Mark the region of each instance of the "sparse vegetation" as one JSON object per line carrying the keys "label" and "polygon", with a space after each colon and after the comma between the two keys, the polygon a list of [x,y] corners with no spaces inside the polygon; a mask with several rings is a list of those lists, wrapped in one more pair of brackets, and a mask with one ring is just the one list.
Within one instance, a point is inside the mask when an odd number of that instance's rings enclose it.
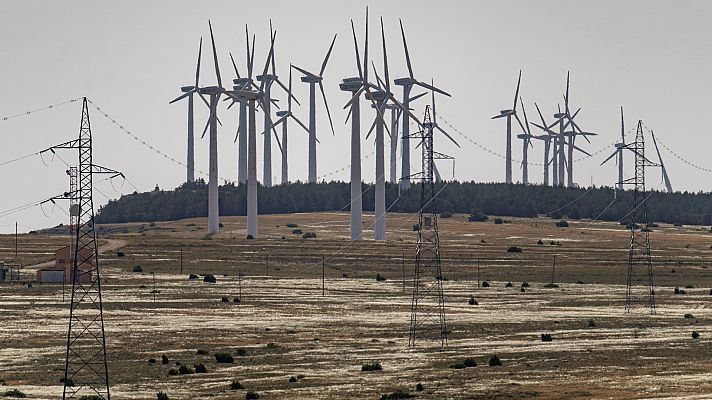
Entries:
{"label": "sparse vegetation", "polygon": [[376,277],[376,280],[379,281],[386,281],[387,279],[379,273],[378,273]]}
{"label": "sparse vegetation", "polygon": [[199,363],[195,365],[194,366],[195,373],[206,373],[208,372],[207,369],[204,364],[200,363]]}
{"label": "sparse vegetation", "polygon": [[233,356],[229,353],[225,352],[222,352],[214,354],[217,363],[231,363],[235,362]]}
{"label": "sparse vegetation", "polygon": [[317,236],[317,234],[313,232],[307,232],[302,235],[302,238],[307,239],[316,238]]}
{"label": "sparse vegetation", "polygon": [[137,265],[133,267],[132,271],[135,273],[142,273],[143,271],[142,267],[139,265]]}
{"label": "sparse vegetation", "polygon": [[298,224],[292,223],[287,223],[285,226],[289,228],[298,228],[299,226]]}
{"label": "sparse vegetation", "polygon": [[164,354],[161,356],[162,362],[162,364],[165,365],[169,364],[169,359],[166,354]]}
{"label": "sparse vegetation", "polygon": [[199,276],[195,274],[192,274],[192,272],[189,276],[189,280],[192,280],[199,279]]}
{"label": "sparse vegetation", "polygon": [[190,374],[194,374],[195,373],[194,369],[185,365],[180,365],[178,369],[179,374],[184,375]]}
{"label": "sparse vegetation", "polygon": [[444,211],[440,214],[440,218],[450,218],[452,217],[452,213],[449,211]]}
{"label": "sparse vegetation", "polygon": [[457,369],[472,368],[477,366],[477,361],[472,358],[467,357],[462,363],[460,363],[454,364],[450,366],[450,368]]}
{"label": "sparse vegetation", "polygon": [[208,351],[203,349],[198,349],[196,353],[198,355],[209,355]]}
{"label": "sparse vegetation", "polygon": [[489,358],[488,363],[490,367],[501,366],[503,366],[502,365],[501,361],[497,355],[494,355]]}
{"label": "sparse vegetation", "polygon": [[297,378],[295,376],[291,376],[289,379],[289,382],[292,383],[297,382]]}
{"label": "sparse vegetation", "polygon": [[169,400],[169,398],[167,394],[162,391],[161,391],[157,393],[157,400]]}
{"label": "sparse vegetation", "polygon": [[521,253],[522,251],[522,247],[514,246],[513,245],[508,247],[507,252],[512,253]]}
{"label": "sparse vegetation", "polygon": [[419,382],[416,386],[416,391],[422,391],[424,390],[424,386],[420,383]]}
{"label": "sparse vegetation", "polygon": [[381,371],[382,369],[380,362],[374,362],[372,363],[367,363],[362,365],[361,370],[362,372],[377,371]]}
{"label": "sparse vegetation", "polygon": [[244,389],[244,386],[237,380],[233,380],[230,385],[230,390],[240,390]]}
{"label": "sparse vegetation", "polygon": [[499,225],[504,224],[504,220],[501,218],[498,217],[494,219],[494,224]]}
{"label": "sparse vegetation", "polygon": [[700,335],[698,332],[694,331],[692,333],[692,337],[693,339],[697,339],[701,336]]}
{"label": "sparse vegetation", "polygon": [[569,226],[568,222],[564,220],[559,220],[561,221],[556,222],[556,226],[560,228],[562,228],[569,227]]}
{"label": "sparse vegetation", "polygon": [[471,305],[478,305],[478,303],[474,297],[475,296],[470,296],[469,301],[468,299],[468,304]]}
{"label": "sparse vegetation", "polygon": [[468,220],[470,222],[484,222],[488,220],[489,218],[488,216],[484,214],[478,209],[474,211],[469,215]]}
{"label": "sparse vegetation", "polygon": [[203,279],[204,283],[216,283],[217,281],[216,277],[214,275],[210,274],[206,274]]}
{"label": "sparse vegetation", "polygon": [[226,303],[230,302],[229,301],[229,298],[227,297],[222,297],[221,300],[221,302]]}
{"label": "sparse vegetation", "polygon": [[245,398],[247,400],[255,400],[259,399],[259,395],[255,392],[247,392]]}
{"label": "sparse vegetation", "polygon": [[524,281],[521,285],[522,288],[526,288],[530,287],[530,284],[528,282]]}
{"label": "sparse vegetation", "polygon": [[553,340],[551,334],[545,333],[543,334],[541,334],[541,341],[544,342],[550,342]]}
{"label": "sparse vegetation", "polygon": [[121,251],[117,251],[117,257],[125,257],[125,253]]}
{"label": "sparse vegetation", "polygon": [[685,295],[686,293],[687,292],[683,289],[678,288],[680,287],[675,287],[673,293],[676,295]]}
{"label": "sparse vegetation", "polygon": [[589,319],[587,324],[589,325],[587,326],[591,328],[596,327],[596,324],[594,320],[593,319]]}
{"label": "sparse vegetation", "polygon": [[292,232],[292,234],[298,235],[302,235],[303,234],[303,230],[301,229],[294,229]]}
{"label": "sparse vegetation", "polygon": [[694,316],[693,315],[689,313],[685,313],[684,316],[685,319],[694,319]]}
{"label": "sparse vegetation", "polygon": [[26,395],[21,391],[17,389],[12,389],[4,392],[3,397],[20,398],[26,398]]}
{"label": "sparse vegetation", "polygon": [[380,400],[392,400],[409,399],[414,397],[416,396],[412,395],[405,391],[399,390],[397,390],[393,392],[388,394],[383,394],[380,398]]}
{"label": "sparse vegetation", "polygon": [[490,285],[488,281],[484,281],[481,286],[484,288],[486,287],[490,287]]}
{"label": "sparse vegetation", "polygon": [[511,282],[507,282],[505,285],[506,288],[509,288],[513,286]]}

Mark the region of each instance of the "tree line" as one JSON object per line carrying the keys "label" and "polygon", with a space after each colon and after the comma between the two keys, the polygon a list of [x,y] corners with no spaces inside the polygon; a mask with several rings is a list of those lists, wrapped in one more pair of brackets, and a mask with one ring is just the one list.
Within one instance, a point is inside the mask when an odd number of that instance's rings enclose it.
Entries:
{"label": "tree line", "polygon": [[[438,182],[436,205],[438,212],[463,213],[481,213],[489,215],[520,217],[549,216],[553,218],[596,218],[607,221],[630,221],[633,201],[633,191],[618,191],[614,202],[615,189],[607,187],[571,188],[515,184],[463,182]],[[185,183],[173,190],[156,190],[143,193],[136,192],[111,201],[99,209],[96,219],[97,223],[111,223],[165,221],[207,216],[207,185],[202,179],[191,183]],[[258,185],[259,214],[282,214],[299,212],[348,211],[350,200],[350,184],[343,182],[305,183],[297,182],[268,188]],[[694,193],[684,192],[668,193],[653,191],[645,194],[649,221],[678,224],[712,225],[712,197],[710,193]],[[386,203],[391,212],[414,213],[420,209],[420,186],[416,183],[409,189],[399,193],[398,185],[386,183]],[[246,216],[246,185],[227,184],[219,188],[219,200],[220,216]],[[364,211],[373,211],[375,191],[372,184],[362,184]]]}

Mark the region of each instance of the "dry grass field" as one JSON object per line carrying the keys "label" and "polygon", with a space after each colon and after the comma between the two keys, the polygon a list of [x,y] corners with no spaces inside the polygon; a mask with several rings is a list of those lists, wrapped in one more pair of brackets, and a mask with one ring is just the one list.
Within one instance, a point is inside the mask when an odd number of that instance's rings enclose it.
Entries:
{"label": "dry grass field", "polygon": [[[243,399],[247,391],[257,392],[261,399],[376,399],[400,389],[420,399],[571,399],[712,398],[712,268],[712,235],[707,227],[660,226],[651,233],[658,313],[651,315],[641,308],[625,314],[623,306],[629,234],[622,225],[602,222],[571,221],[568,228],[556,228],[554,220],[509,218],[511,223],[468,222],[465,214],[439,220],[442,244],[444,284],[449,340],[445,349],[425,340],[414,351],[407,348],[416,233],[411,229],[418,216],[389,214],[389,241],[375,243],[372,230],[365,230],[366,241],[349,241],[348,212],[260,216],[260,239],[247,241],[244,217],[222,218],[222,232],[206,238],[207,219],[102,226],[101,240],[125,245],[102,255],[102,283],[113,399],[155,399],[159,389],[174,399]],[[62,285],[0,284],[0,393],[16,387],[35,400],[60,397],[69,304],[62,298]],[[68,238],[36,233],[19,237],[20,257],[25,266],[46,261]],[[204,364],[208,373],[168,376],[177,361],[185,365]],[[14,236],[0,236],[0,261],[14,259]],[[236,358],[232,364],[217,364],[213,353],[229,352]],[[215,274],[216,284],[187,279],[190,274]],[[477,361],[477,367],[459,369],[451,367],[470,357]],[[380,362],[383,371],[361,372],[363,363]],[[488,357],[497,354],[503,366],[488,367]],[[551,278],[554,255],[556,288],[544,288]],[[294,229],[317,233],[312,240],[293,233]],[[481,281],[488,280],[490,287],[477,287],[478,263]],[[238,380],[246,389],[230,390],[231,381]],[[521,253],[506,252],[511,245],[521,247]],[[684,288],[686,294],[673,295],[674,287]],[[540,340],[543,333],[552,335],[551,343]],[[163,353],[171,360],[167,366],[160,363]],[[325,274],[325,293],[322,297],[322,267]],[[24,279],[32,279],[31,267],[26,269]],[[368,228],[374,222],[371,214],[364,223]],[[472,295],[479,304],[467,304]],[[143,273],[131,271],[140,264]],[[523,281],[531,285],[521,291]]]}

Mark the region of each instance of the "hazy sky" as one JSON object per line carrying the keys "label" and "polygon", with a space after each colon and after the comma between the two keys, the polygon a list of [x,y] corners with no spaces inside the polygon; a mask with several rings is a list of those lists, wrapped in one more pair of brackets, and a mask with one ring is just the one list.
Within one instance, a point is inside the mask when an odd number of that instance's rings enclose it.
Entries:
{"label": "hazy sky", "polygon": [[[710,104],[712,56],[711,2],[707,1],[383,1],[370,3],[371,26],[370,51],[380,71],[382,67],[378,17],[384,17],[391,78],[404,76],[407,72],[397,19],[403,18],[416,79],[431,80],[454,96],[438,100],[439,115],[480,144],[504,155],[505,121],[489,119],[501,109],[511,107],[518,70],[523,69],[521,92],[530,120],[539,121],[533,104],[536,100],[549,121],[563,93],[567,69],[571,71],[571,107],[583,108],[576,120],[584,130],[600,133],[590,144],[580,140],[576,143],[593,153],[619,138],[619,107],[624,105],[628,129],[640,119],[671,149],[704,167],[712,167],[707,152],[711,142],[705,120]],[[186,103],[168,104],[193,79],[199,38],[209,40],[208,19],[212,19],[224,82],[234,78],[227,53],[231,50],[244,71],[244,23],[257,35],[256,68],[262,69],[268,48],[269,17],[277,30],[276,55],[278,74],[286,84],[289,62],[317,72],[334,33],[339,34],[324,79],[336,132],[332,137],[323,105],[317,102],[318,172],[320,176],[348,166],[350,125],[345,125],[347,94],[337,89],[341,78],[357,75],[349,19],[354,19],[362,46],[365,1],[261,1],[259,6],[247,1],[4,1],[0,6],[0,67],[4,95],[0,97],[0,163],[77,137],[80,118],[79,102],[5,121],[1,118],[81,96],[89,97],[126,128],[169,155],[183,161],[186,153]],[[38,206],[7,216],[3,211],[67,191],[66,167],[58,158],[47,168],[37,156],[0,167],[4,191],[0,199],[0,232],[7,232],[19,220],[23,231],[66,221],[66,214],[57,209],[47,218]],[[140,190],[175,187],[185,179],[185,169],[144,148],[92,109],[95,163],[121,170]],[[456,157],[456,177],[461,180],[503,181],[505,161],[476,147],[451,130],[462,149],[438,138],[435,148]],[[236,110],[221,110],[219,176],[236,180]],[[661,149],[675,190],[709,190],[708,173],[696,170]],[[575,164],[576,182],[612,185],[616,176],[614,163],[598,167],[611,150]],[[290,124],[290,178],[305,180],[307,171],[307,135],[295,124]],[[134,190],[129,184],[97,183],[95,206]],[[293,110],[304,122],[307,118],[308,87],[294,77],[295,94],[304,106]],[[196,139],[196,168],[207,171],[208,141]],[[215,81],[209,46],[204,47],[202,83]],[[201,132],[208,110],[196,102],[196,131]],[[375,176],[372,156],[363,161],[363,178],[371,182]],[[543,145],[535,141],[529,162],[542,162]],[[649,170],[649,187],[661,188],[659,171]],[[363,104],[362,126],[370,126],[374,114]],[[542,182],[541,167],[530,166],[530,181]],[[279,160],[273,143],[274,181],[279,181]],[[258,176],[262,177],[262,141],[258,139]],[[521,140],[513,144],[513,158],[521,159]],[[373,150],[373,139],[362,142],[364,156]],[[63,153],[63,160],[76,164],[76,153]],[[427,101],[419,100],[413,107],[420,116]],[[347,181],[348,168],[330,177]],[[439,166],[444,176],[452,176],[450,164]],[[522,179],[520,167],[515,161],[514,180]]]}

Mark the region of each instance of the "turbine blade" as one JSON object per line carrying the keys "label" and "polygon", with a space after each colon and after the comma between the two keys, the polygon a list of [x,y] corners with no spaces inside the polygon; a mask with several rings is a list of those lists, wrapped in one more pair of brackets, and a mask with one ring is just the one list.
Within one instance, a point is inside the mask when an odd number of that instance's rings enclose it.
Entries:
{"label": "turbine blade", "polygon": [[250,49],[249,33],[248,26],[246,23],[245,27],[246,39],[246,59],[248,74],[248,78],[251,79],[252,77],[252,63]]}
{"label": "turbine blade", "polygon": [[624,123],[624,119],[623,108],[622,106],[620,107],[621,113],[621,143],[625,143],[625,136]]}
{"label": "turbine blade", "polygon": [[[301,106],[301,105],[294,95],[292,94],[291,89],[288,89],[278,78],[274,80],[278,83],[278,84],[288,95],[288,110],[292,109],[291,108],[291,99],[294,99],[297,104]],[[291,76],[291,69],[290,71],[290,78]],[[291,83],[290,81],[290,85],[291,87]]]}
{"label": "turbine blade", "polygon": [[426,89],[437,92],[448,97],[452,96],[448,93],[438,88],[424,82],[415,82],[415,84],[420,86]]}
{"label": "turbine blade", "polygon": [[[273,55],[275,38],[276,38],[276,34],[272,34],[271,37],[271,43],[270,48],[266,62],[263,70],[262,75],[263,76],[267,75],[268,67],[269,69],[271,59]],[[261,92],[263,89],[266,81],[264,78],[261,82],[259,89]]]}
{"label": "turbine blade", "polygon": [[359,78],[363,79],[363,71],[362,69],[360,57],[358,45],[354,26],[353,19],[351,19],[352,34],[353,36],[354,43],[356,56],[356,60],[357,66],[359,73]]}
{"label": "turbine blade", "polygon": [[214,37],[212,27],[210,20],[209,21],[210,32],[211,38],[212,47],[214,58],[214,63],[218,86],[222,88],[222,82],[220,74],[219,65]]}
{"label": "turbine blade", "polygon": [[368,6],[366,7],[365,30],[365,37],[364,60],[364,72],[363,79],[364,83],[369,81],[368,80],[368,49],[369,17]]}
{"label": "turbine blade", "polygon": [[196,73],[195,88],[197,89],[199,85],[199,79],[200,69],[202,50],[202,36],[200,39],[199,50],[199,52],[197,62]]}
{"label": "turbine blade", "polygon": [[617,150],[614,152],[600,164],[602,166],[604,164],[612,158],[618,154],[619,150]]}
{"label": "turbine blade", "polygon": [[403,42],[407,65],[409,71],[409,75],[411,79],[414,79],[414,76],[408,49],[406,39],[404,32],[402,21],[403,20],[399,19],[401,33],[402,35]]}
{"label": "turbine blade", "polygon": [[[526,132],[530,137],[531,135],[531,133],[529,125],[528,120],[526,113],[526,110],[524,106],[523,101],[520,96],[520,102],[523,114],[525,121]],[[530,138],[529,140],[529,144],[531,144]]]}
{"label": "turbine blade", "polygon": [[383,51],[384,72],[385,84],[386,91],[390,91],[390,86],[389,73],[387,56],[386,43],[384,31],[383,19],[381,16],[382,45]]}
{"label": "turbine blade", "polygon": [[319,81],[319,85],[322,96],[329,120],[333,136],[334,135],[335,136],[332,119],[330,113],[330,112],[323,85],[322,81]]}
{"label": "turbine blade", "polygon": [[521,81],[521,76],[522,72],[520,68],[519,75],[519,76],[514,98],[513,105],[513,110],[516,111],[516,107],[517,103],[519,90]]}
{"label": "turbine blade", "polygon": [[365,139],[367,140],[370,136],[374,129],[377,121],[379,117],[378,118],[378,114],[374,119],[373,122],[369,130]]}
{"label": "turbine blade", "polygon": [[565,98],[564,97],[565,103],[565,111],[568,115],[569,111],[569,105],[568,107],[569,99],[569,91],[570,71],[567,71],[566,91]]}
{"label": "turbine blade", "polygon": [[309,132],[309,130],[303,122],[298,119],[295,115],[290,112],[289,116],[290,116],[307,132]]}
{"label": "turbine blade", "polygon": [[301,68],[296,65],[292,64],[290,64],[292,68],[296,69],[297,70],[307,76],[309,76],[313,78],[318,78],[318,76]]}
{"label": "turbine blade", "polygon": [[362,94],[365,89],[366,91],[366,87],[364,84],[352,97],[343,108],[343,109],[347,109],[345,108],[350,107],[353,102],[358,100],[360,95]]}
{"label": "turbine blade", "polygon": [[379,75],[375,66],[375,62],[374,64],[372,60],[372,65],[374,70],[375,76],[376,74],[377,81],[380,87],[379,89],[385,87],[385,84],[381,79]]}
{"label": "turbine blade", "polygon": [[319,76],[322,76],[326,67],[329,58],[333,48],[337,35],[336,33],[333,38],[332,42],[320,69]]}
{"label": "turbine blade", "polygon": [[427,94],[427,92],[424,92],[417,95],[410,98],[409,97],[409,102],[413,102],[418,99]]}
{"label": "turbine blade", "polygon": [[457,141],[444,130],[439,126],[436,125],[435,127],[442,133],[459,148],[461,148],[461,147]]}
{"label": "turbine blade", "polygon": [[169,102],[169,104],[172,104],[189,96],[194,93],[195,93],[195,90],[192,90],[188,92],[182,94],[178,97]]}
{"label": "turbine blade", "polygon": [[516,113],[514,115],[519,125],[526,134],[526,129],[520,119]]}
{"label": "turbine blade", "polygon": [[349,108],[346,119],[345,120],[345,124],[348,123],[349,120],[352,113],[352,108]]}
{"label": "turbine blade", "polygon": [[[548,124],[546,124],[543,116],[537,103],[535,101],[535,106],[537,110],[541,120],[542,124],[542,126],[546,126]],[[543,127],[542,129],[544,129]]]}
{"label": "turbine blade", "polygon": [[231,52],[229,52],[229,53],[231,60],[233,66],[237,77],[239,79],[241,78],[237,67],[235,61]]}

